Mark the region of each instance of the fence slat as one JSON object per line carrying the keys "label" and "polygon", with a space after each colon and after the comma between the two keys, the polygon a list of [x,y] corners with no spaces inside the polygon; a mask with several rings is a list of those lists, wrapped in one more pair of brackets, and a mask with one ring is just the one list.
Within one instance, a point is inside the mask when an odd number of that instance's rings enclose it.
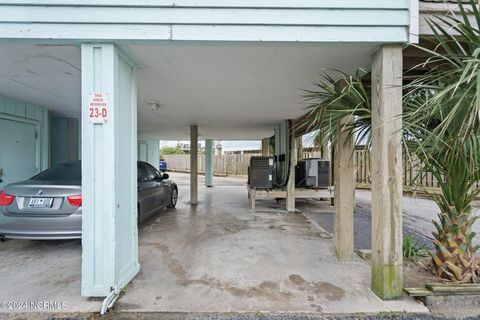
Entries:
{"label": "fence slat", "polygon": [[[248,154],[227,154],[214,156],[214,173],[222,175],[228,175],[247,176],[251,156],[261,156],[261,153]],[[430,173],[422,172],[418,159],[412,159],[410,162],[404,161],[403,170],[403,185],[405,191],[412,191],[415,184],[431,189],[435,189],[439,188],[439,184],[436,178]],[[357,187],[369,188],[371,183],[370,158],[369,152],[361,149],[355,151],[353,158],[355,165]],[[181,155],[166,155],[162,157],[167,161],[169,169],[189,172],[190,168],[189,154],[183,154]],[[321,154],[315,151],[303,152],[303,159],[314,158],[319,158]],[[199,171],[204,173],[205,163],[205,155],[199,155]]]}

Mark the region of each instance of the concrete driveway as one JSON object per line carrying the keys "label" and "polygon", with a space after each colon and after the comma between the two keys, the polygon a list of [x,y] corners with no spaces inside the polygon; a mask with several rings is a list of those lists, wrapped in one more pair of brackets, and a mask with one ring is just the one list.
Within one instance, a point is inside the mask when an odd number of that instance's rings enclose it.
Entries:
{"label": "concrete driveway", "polygon": [[[420,313],[427,312],[426,308],[408,298],[392,301],[382,301],[370,289],[370,265],[358,258],[350,262],[338,262],[334,254],[329,234],[301,214],[288,214],[273,201],[259,202],[257,212],[251,212],[243,179],[215,177],[216,187],[199,189],[199,203],[195,208],[188,205],[188,174],[172,173],[171,177],[179,183],[180,196],[176,210],[164,210],[141,225],[139,235],[141,272],[126,289],[125,293],[117,303],[115,310],[137,312],[249,312],[369,313],[403,311]],[[81,249],[79,241],[58,242],[10,241],[0,244],[0,269],[2,273],[2,287],[0,301],[64,301],[67,305],[66,312],[79,312],[98,311],[102,301],[82,298],[80,294],[80,277]]]}

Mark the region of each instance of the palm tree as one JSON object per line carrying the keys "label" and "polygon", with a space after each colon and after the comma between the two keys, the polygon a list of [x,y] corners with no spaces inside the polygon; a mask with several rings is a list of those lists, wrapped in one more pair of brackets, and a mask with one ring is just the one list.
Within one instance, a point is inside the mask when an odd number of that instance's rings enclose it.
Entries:
{"label": "palm tree", "polygon": [[[316,90],[305,90],[305,96],[306,100],[309,104],[307,107],[308,112],[297,125],[305,128],[309,131],[317,130],[315,140],[315,144],[322,145],[326,145],[335,139],[341,129],[345,131],[351,136],[353,136],[358,144],[364,144],[369,145],[370,140],[371,120],[371,110],[370,99],[367,91],[362,82],[362,78],[367,74],[364,70],[360,69],[352,77],[340,71],[331,71],[322,75],[320,80],[314,83]],[[352,121],[344,122],[344,118],[350,118]]]}
{"label": "palm tree", "polygon": [[[466,283],[471,282],[478,282],[480,261],[476,254],[480,248],[474,246],[472,242],[475,235],[471,228],[476,219],[472,214],[472,203],[479,194],[480,168],[479,136],[472,131],[467,140],[461,138],[457,135],[462,122],[453,123],[444,130],[442,139],[438,139],[439,128],[444,122],[450,111],[448,105],[444,105],[442,112],[431,112],[438,107],[429,105],[438,92],[428,89],[420,89],[419,82],[412,86],[406,86],[410,90],[406,95],[404,101],[404,144],[407,148],[421,163],[419,178],[423,173],[430,172],[437,180],[441,190],[440,194],[433,193],[424,187],[425,192],[429,193],[440,209],[438,216],[438,221],[433,221],[436,230],[433,234],[436,251],[431,254],[434,272],[443,280]],[[418,110],[427,110],[431,111],[420,116]]]}
{"label": "palm tree", "polygon": [[[438,180],[441,190],[440,194],[430,194],[440,209],[438,220],[433,222],[436,228],[434,234],[436,251],[432,255],[432,261],[436,275],[445,281],[468,282],[477,282],[480,276],[478,252],[479,248],[473,245],[472,240],[476,234],[470,230],[476,218],[472,217],[472,202],[480,192],[478,181],[480,181],[480,56],[480,15],[475,1],[471,0],[469,12],[459,0],[460,17],[450,14],[445,17],[435,17],[427,20],[434,36],[435,49],[417,47],[431,54],[431,58],[421,65],[421,69],[429,69],[423,75],[415,77],[405,88],[403,117],[404,123],[403,137],[404,149],[409,161],[414,157],[420,160],[424,172],[431,172]],[[337,71],[334,77],[327,73],[315,85],[317,89],[306,92],[305,97],[309,103],[307,115],[302,119],[302,126],[317,129],[325,140],[333,141],[340,130],[344,130],[355,137],[356,141],[369,146],[371,129],[371,109],[370,96],[362,81],[365,72],[360,70],[353,76]],[[477,26],[472,25],[469,19],[469,15],[474,17]],[[352,121],[346,123],[342,121],[347,117]]]}
{"label": "palm tree", "polygon": [[[472,202],[480,192],[478,181],[480,181],[480,82],[480,14],[475,0],[470,0],[470,10],[459,0],[459,18],[452,13],[444,17],[434,17],[427,20],[434,37],[435,50],[419,47],[432,56],[421,66],[430,69],[423,75],[413,80],[406,88],[405,110],[408,135],[415,145],[414,151],[424,165],[424,169],[432,173],[438,180],[441,190],[441,195],[432,195],[440,210],[437,221],[433,222],[437,231],[433,233],[436,252],[431,256],[435,272],[441,278],[448,281],[465,282],[477,282],[480,276],[479,267],[480,261],[477,255],[479,248],[473,245],[472,240],[475,236],[471,228],[476,219],[472,215]],[[476,21],[476,26],[471,23],[469,15]]]}

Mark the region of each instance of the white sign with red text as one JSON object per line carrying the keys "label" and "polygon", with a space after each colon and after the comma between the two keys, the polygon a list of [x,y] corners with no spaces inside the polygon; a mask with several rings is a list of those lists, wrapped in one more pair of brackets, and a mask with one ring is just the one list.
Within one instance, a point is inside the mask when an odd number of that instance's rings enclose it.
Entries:
{"label": "white sign with red text", "polygon": [[100,123],[102,124],[107,122],[108,118],[108,97],[107,93],[97,92],[89,93],[88,113],[89,121],[91,123]]}

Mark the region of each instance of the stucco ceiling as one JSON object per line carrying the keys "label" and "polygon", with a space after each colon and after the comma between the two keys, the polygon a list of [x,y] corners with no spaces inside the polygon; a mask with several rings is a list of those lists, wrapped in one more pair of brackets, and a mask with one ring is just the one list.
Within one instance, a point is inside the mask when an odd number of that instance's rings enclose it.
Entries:
{"label": "stucco ceiling", "polygon": [[[340,69],[350,73],[359,67],[367,67],[374,47],[370,44],[348,44],[336,45],[296,44],[290,43],[280,44],[176,43],[170,43],[155,45],[133,45],[128,48],[146,67],[138,71],[138,116],[139,132],[163,139],[183,139],[188,138],[190,124],[198,124],[201,138],[230,139],[256,139],[271,135],[275,123],[283,119],[296,118],[304,112],[302,89],[308,89],[321,69]],[[80,113],[80,91],[81,75],[80,48],[69,45],[16,44],[0,44],[0,94],[44,106],[58,114],[70,117],[78,117]],[[152,103],[160,104],[159,110],[153,110]]]}

